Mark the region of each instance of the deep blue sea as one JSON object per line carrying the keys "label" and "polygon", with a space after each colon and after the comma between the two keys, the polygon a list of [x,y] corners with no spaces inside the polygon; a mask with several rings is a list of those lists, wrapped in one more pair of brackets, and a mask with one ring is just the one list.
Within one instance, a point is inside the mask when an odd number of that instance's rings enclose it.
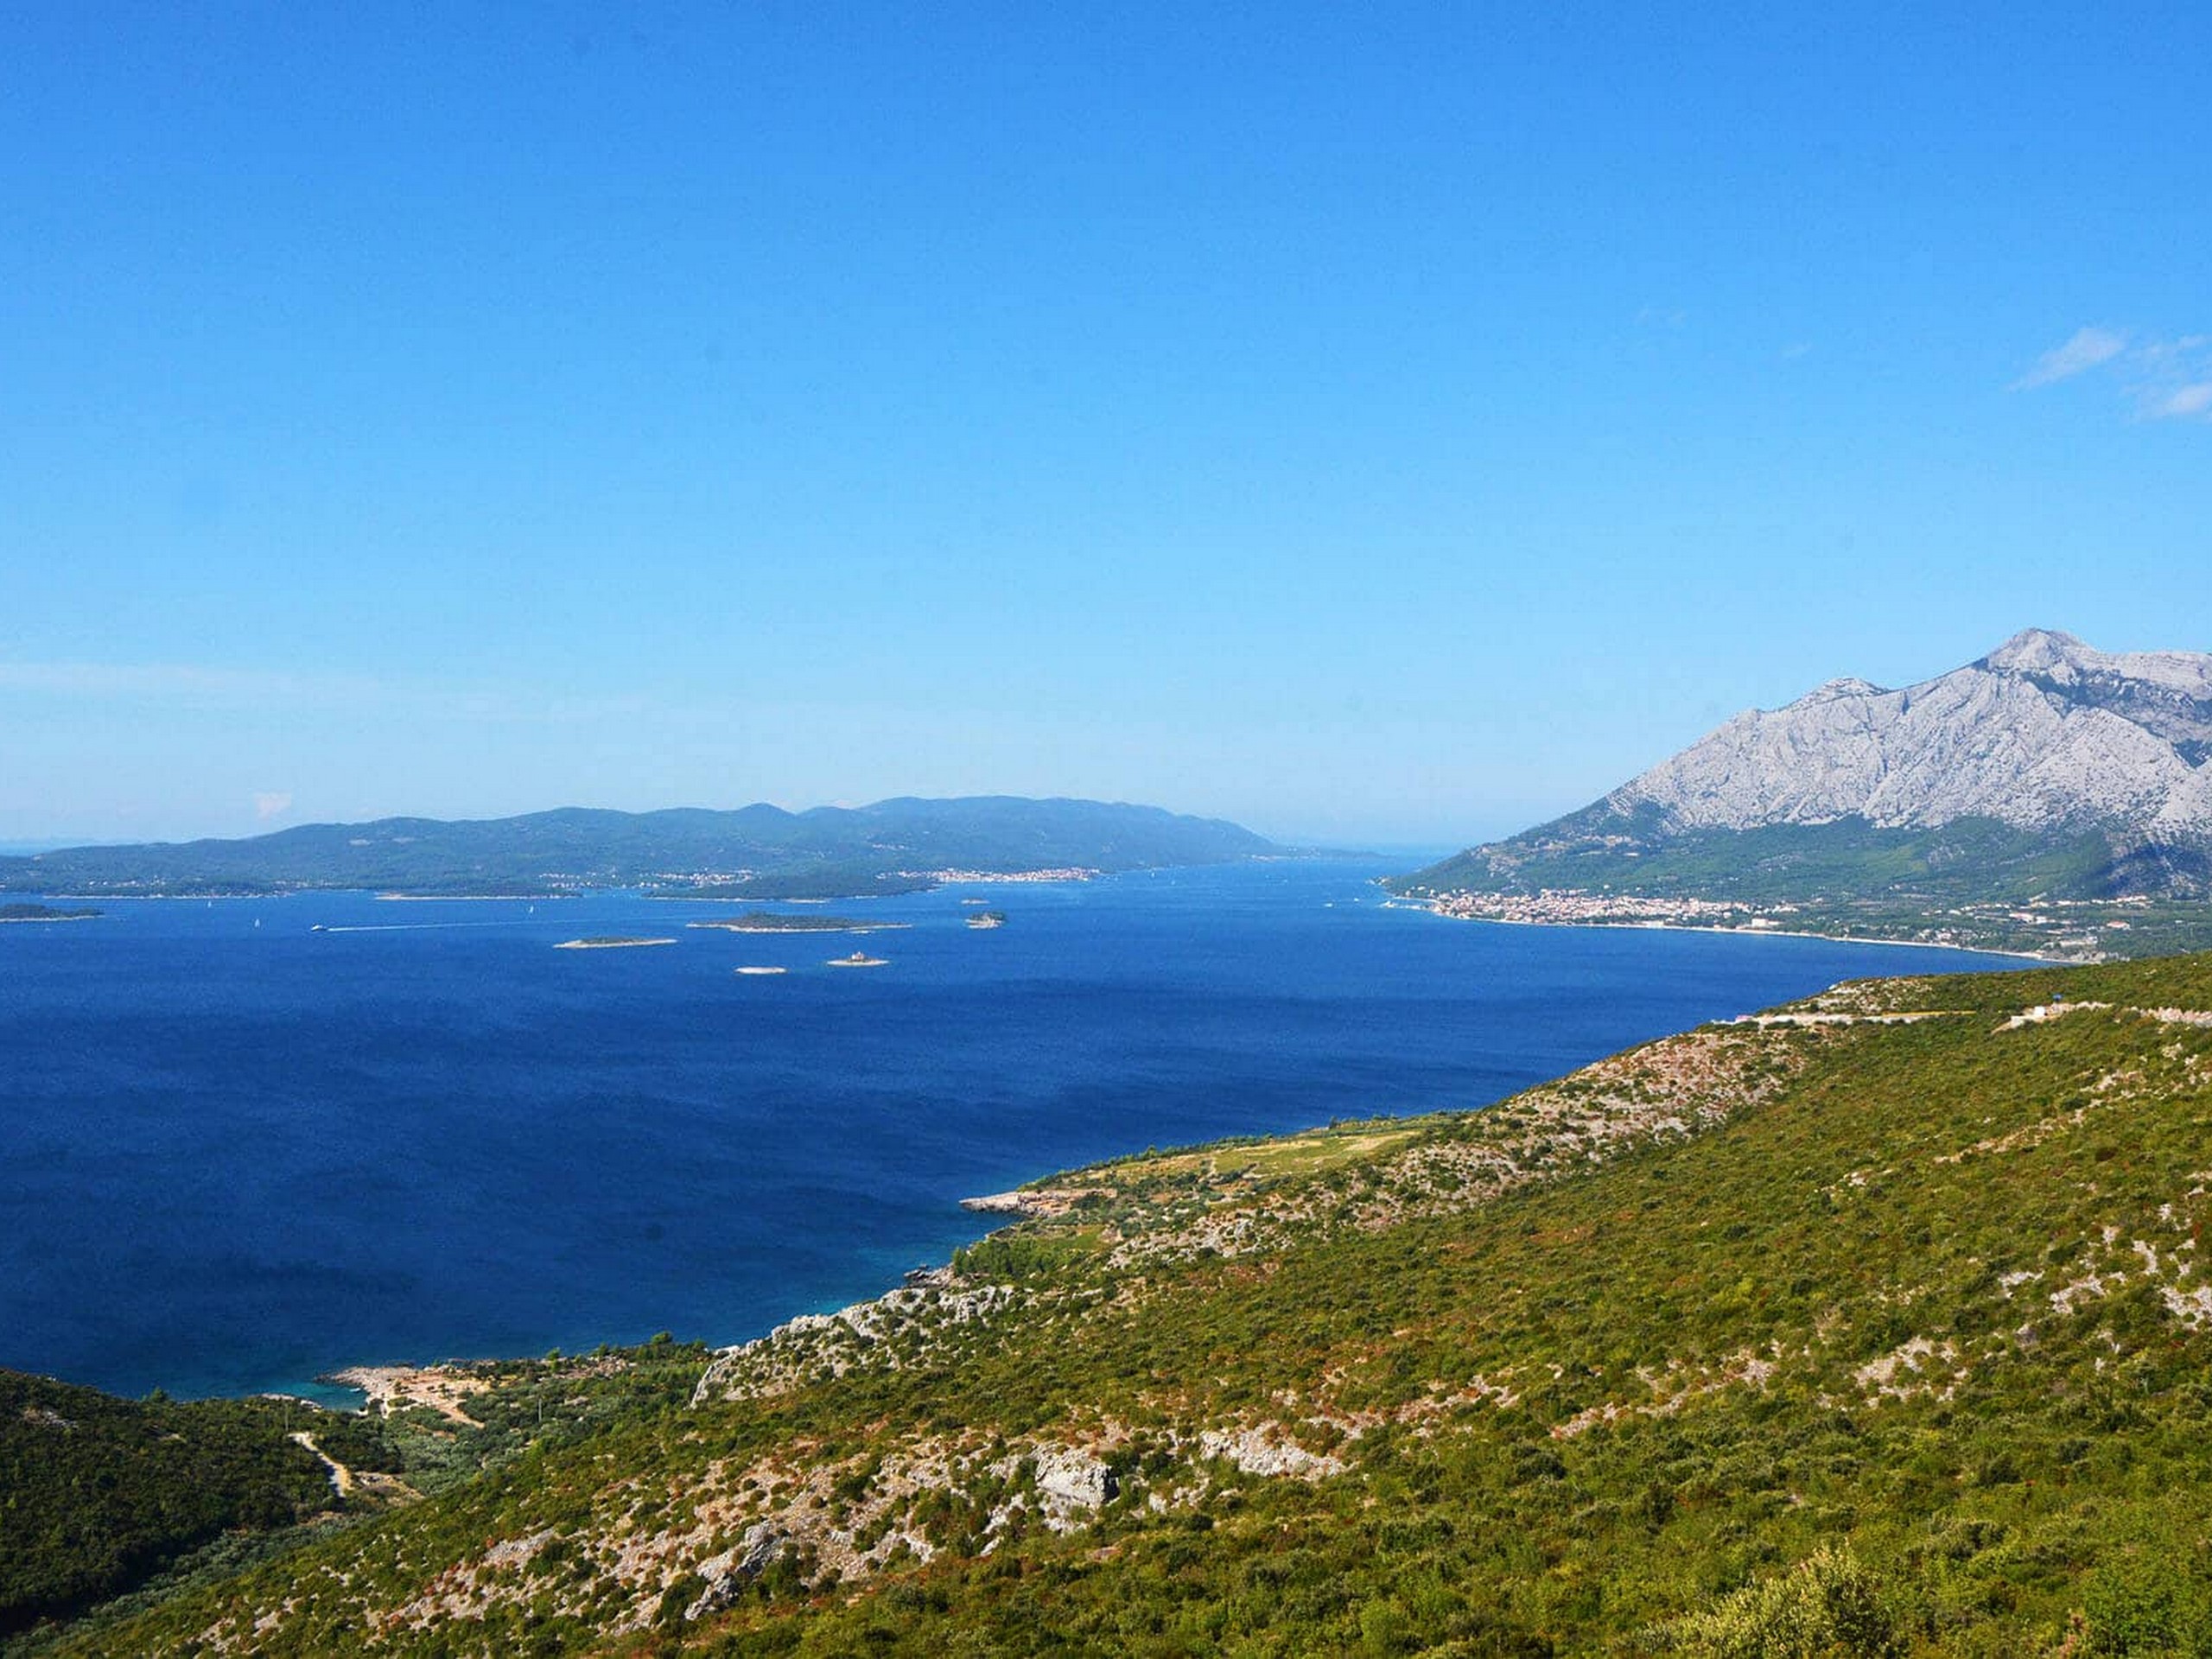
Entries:
{"label": "deep blue sea", "polygon": [[[1640,930],[1541,929],[1463,923],[1382,905],[1374,862],[1303,861],[1136,874],[1080,884],[958,888],[834,907],[912,926],[860,939],[685,930],[732,906],[615,894],[568,900],[389,902],[363,893],[208,901],[105,901],[99,921],[0,927],[0,1363],[133,1394],[300,1389],[344,1364],[573,1351],[665,1331],[722,1342],[872,1294],[987,1229],[956,1202],[1107,1154],[1237,1133],[1293,1129],[1350,1116],[1477,1106],[1650,1036],[1807,994],[1845,976],[2011,963],[1927,950]],[[558,941],[595,933],[674,936],[673,948],[561,951]],[[859,943],[889,965],[855,971],[824,965]],[[979,894],[1010,917],[995,931],[964,925]],[[741,963],[785,965],[784,976],[738,976]]]}

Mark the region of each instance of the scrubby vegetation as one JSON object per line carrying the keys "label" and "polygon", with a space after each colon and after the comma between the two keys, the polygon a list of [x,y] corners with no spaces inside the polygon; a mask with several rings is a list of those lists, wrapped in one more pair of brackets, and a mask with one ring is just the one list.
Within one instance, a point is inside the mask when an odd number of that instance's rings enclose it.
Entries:
{"label": "scrubby vegetation", "polygon": [[[288,1439],[288,1414],[281,1402],[266,1401],[135,1402],[20,1373],[0,1371],[0,1636],[26,1629],[41,1618],[69,1615],[131,1586],[155,1571],[226,1531],[285,1527],[336,1502],[325,1467],[312,1452]],[[300,1421],[320,1415],[302,1406],[290,1414]]]}
{"label": "scrubby vegetation", "polygon": [[2199,1259],[2212,1201],[2212,960],[2183,959],[2018,975],[1875,982],[1652,1045],[1478,1114],[1338,1125],[1305,1135],[1128,1159],[1058,1178],[1031,1193],[1039,1214],[922,1282],[716,1358],[662,1344],[590,1388],[540,1367],[491,1377],[467,1406],[505,1439],[486,1468],[85,1637],[85,1649],[156,1652],[976,1652],[2074,1656],[2212,1652],[2212,1274]]}

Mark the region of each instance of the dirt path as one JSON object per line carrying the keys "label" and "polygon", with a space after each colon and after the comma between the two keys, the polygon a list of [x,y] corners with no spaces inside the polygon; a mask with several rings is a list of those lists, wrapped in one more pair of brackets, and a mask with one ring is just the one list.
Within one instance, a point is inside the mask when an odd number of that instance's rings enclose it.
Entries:
{"label": "dirt path", "polygon": [[397,1475],[375,1471],[357,1471],[323,1452],[309,1430],[292,1432],[288,1438],[307,1449],[325,1465],[335,1493],[343,1501],[363,1497],[391,1503],[402,1503],[419,1500],[421,1494]]}
{"label": "dirt path", "polygon": [[334,1491],[341,1499],[353,1497],[359,1484],[353,1471],[322,1451],[309,1430],[293,1431],[287,1438],[304,1447],[322,1462],[327,1471]]}

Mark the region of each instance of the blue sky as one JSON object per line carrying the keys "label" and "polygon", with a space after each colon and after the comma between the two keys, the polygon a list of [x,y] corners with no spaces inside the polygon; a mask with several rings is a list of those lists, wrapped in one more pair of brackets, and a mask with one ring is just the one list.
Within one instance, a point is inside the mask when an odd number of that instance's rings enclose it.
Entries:
{"label": "blue sky", "polygon": [[2212,11],[2201,6],[1782,9],[1271,5],[1238,7],[6,7],[0,61],[0,840],[144,838],[365,817],[997,791],[1144,799],[1305,839],[1464,842],[1576,806],[1747,705],[1771,706],[1840,673],[1904,683],[1971,659],[2031,623],[2117,648],[2212,648],[2212,157],[2202,124]]}

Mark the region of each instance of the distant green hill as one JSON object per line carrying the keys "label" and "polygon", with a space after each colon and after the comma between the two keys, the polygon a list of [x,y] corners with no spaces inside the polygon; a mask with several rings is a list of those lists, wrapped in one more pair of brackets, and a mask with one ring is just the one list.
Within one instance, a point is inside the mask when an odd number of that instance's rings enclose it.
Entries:
{"label": "distant green hill", "polygon": [[898,798],[857,809],[819,808],[795,814],[764,804],[727,811],[690,808],[636,814],[574,808],[485,822],[396,818],[360,824],[307,825],[249,839],[79,848],[0,860],[0,891],[126,895],[267,893],[314,888],[367,888],[428,894],[491,893],[537,896],[613,887],[762,898],[843,897],[907,891],[931,885],[932,872],[953,869],[1001,873],[1072,868],[1102,872],[1223,861],[1274,850],[1267,841],[1231,823],[1172,814],[1158,808],[1075,800],[991,797],[940,800]]}
{"label": "distant green hill", "polygon": [[2212,1196],[2212,957],[1859,983],[1758,1019],[1667,1038],[1475,1114],[1369,1122],[1098,1165],[1027,1191],[1034,1217],[964,1251],[951,1271],[701,1365],[610,1355],[600,1385],[528,1371],[470,1402],[521,1437],[478,1476],[61,1645],[72,1652],[561,1652],[1984,1656],[2206,1653],[2212,1646],[2212,1271],[2201,1258]]}

